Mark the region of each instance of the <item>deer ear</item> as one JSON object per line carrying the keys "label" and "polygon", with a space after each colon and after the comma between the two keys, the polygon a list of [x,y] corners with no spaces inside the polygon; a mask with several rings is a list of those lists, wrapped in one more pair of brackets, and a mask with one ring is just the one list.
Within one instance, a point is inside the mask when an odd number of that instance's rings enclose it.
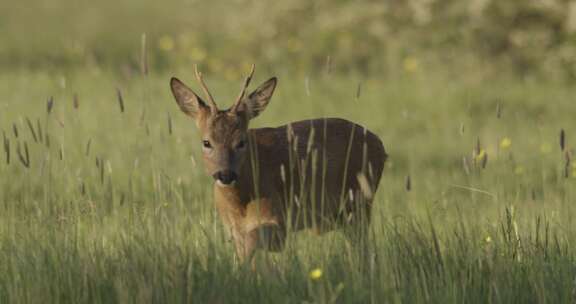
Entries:
{"label": "deer ear", "polygon": [[248,118],[250,119],[254,118],[260,114],[265,109],[269,102],[272,96],[276,86],[277,82],[277,78],[273,77],[261,85],[244,99],[241,103],[238,109],[238,112],[245,112]]}
{"label": "deer ear", "polygon": [[209,112],[211,110],[202,99],[183,83],[179,80],[177,78],[173,77],[170,82],[171,89],[177,103],[181,110],[186,114],[193,118],[197,119],[200,114]]}

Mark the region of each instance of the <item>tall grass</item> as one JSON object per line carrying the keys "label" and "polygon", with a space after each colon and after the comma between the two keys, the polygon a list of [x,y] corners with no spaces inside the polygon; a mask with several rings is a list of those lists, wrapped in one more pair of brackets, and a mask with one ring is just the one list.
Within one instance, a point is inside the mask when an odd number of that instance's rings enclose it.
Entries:
{"label": "tall grass", "polygon": [[[367,268],[360,266],[349,243],[338,232],[319,237],[306,232],[290,235],[285,252],[271,255],[274,267],[254,273],[238,264],[212,204],[210,179],[204,176],[199,153],[200,140],[193,122],[179,112],[167,88],[170,75],[149,71],[148,75],[121,76],[103,71],[68,71],[61,76],[41,72],[0,74],[0,128],[4,141],[0,166],[0,303],[58,302],[189,302],[200,303],[259,302],[498,302],[574,302],[576,230],[573,226],[576,168],[566,164],[574,143],[572,88],[560,84],[500,79],[496,82],[421,73],[364,79],[360,96],[355,75],[325,74],[304,78],[279,70],[280,84],[265,114],[253,121],[253,127],[280,125],[294,120],[334,115],[361,123],[381,136],[390,155],[374,205]],[[210,85],[221,106],[234,99],[240,79],[230,82],[211,74]],[[177,72],[182,79],[194,79],[191,69]],[[255,83],[270,75],[260,70]],[[321,276],[308,276],[313,269],[321,270]]]}

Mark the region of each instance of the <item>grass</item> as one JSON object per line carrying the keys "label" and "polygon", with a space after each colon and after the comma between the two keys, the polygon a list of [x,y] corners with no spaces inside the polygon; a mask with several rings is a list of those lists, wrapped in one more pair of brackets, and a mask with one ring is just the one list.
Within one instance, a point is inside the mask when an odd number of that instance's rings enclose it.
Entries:
{"label": "grass", "polygon": [[[274,303],[572,303],[576,301],[576,230],[574,224],[576,192],[575,139],[572,60],[568,35],[545,42],[570,28],[571,14],[558,14],[566,4],[496,6],[496,1],[480,15],[458,1],[390,6],[381,3],[280,1],[273,6],[264,1],[173,1],[166,3],[103,0],[86,6],[69,0],[31,1],[25,8],[8,1],[0,2],[0,193],[0,303],[239,303],[251,302]],[[193,122],[179,111],[169,91],[168,80],[175,75],[195,88],[192,64],[199,62],[220,106],[233,101],[250,63],[257,64],[254,85],[276,74],[281,80],[269,107],[251,126],[278,126],[296,120],[321,117],[342,117],[366,126],[381,137],[390,156],[374,205],[368,259],[363,262],[338,231],[321,237],[306,232],[290,235],[286,251],[267,256],[275,266],[252,272],[237,263],[212,202],[211,178],[204,175],[200,155],[200,140]],[[519,65],[521,73],[510,76],[510,63]],[[427,25],[417,19],[431,12]],[[532,69],[544,74],[527,74]]]}
{"label": "grass", "polygon": [[[152,71],[147,77],[87,69],[56,73],[19,71],[0,74],[0,130],[9,146],[10,159],[8,164],[4,148],[0,154],[0,303],[38,303],[182,302],[205,303],[266,302],[375,302],[562,303],[576,300],[575,229],[573,225],[576,170],[571,164],[565,179],[565,159],[574,142],[572,88],[559,83],[447,76],[422,72],[400,72],[393,77],[374,76],[362,80],[358,99],[358,76],[322,73],[306,78],[278,69],[280,85],[267,111],[255,120],[252,127],[278,125],[301,119],[328,116],[342,117],[361,123],[381,136],[390,155],[375,203],[368,268],[362,268],[345,239],[338,232],[319,237],[306,232],[291,235],[285,252],[271,255],[275,268],[255,273],[235,263],[232,244],[226,239],[212,203],[210,179],[203,174],[199,151],[200,143],[193,122],[179,112],[168,90],[169,74]],[[207,80],[221,105],[233,100],[241,80],[227,81],[210,73]],[[176,71],[177,76],[193,85],[193,70]],[[255,84],[273,75],[257,68]],[[566,151],[559,149],[560,129],[565,129]],[[47,110],[50,95],[54,98],[51,110]],[[122,112],[116,90],[122,93]],[[314,270],[321,270],[321,275],[308,276]]]}

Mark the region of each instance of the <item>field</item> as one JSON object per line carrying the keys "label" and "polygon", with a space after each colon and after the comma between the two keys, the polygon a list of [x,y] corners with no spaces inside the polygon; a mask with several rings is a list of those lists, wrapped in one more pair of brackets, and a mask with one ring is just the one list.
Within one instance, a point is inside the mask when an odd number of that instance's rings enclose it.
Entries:
{"label": "field", "polygon": [[[0,79],[0,128],[2,144],[0,151],[0,303],[350,303],[573,303],[576,299],[576,186],[576,162],[572,159],[576,130],[574,122],[576,88],[568,81],[544,75],[520,75],[477,64],[443,66],[418,55],[390,55],[384,69],[367,70],[351,61],[283,56],[258,60],[258,53],[239,55],[235,66],[217,58],[234,59],[233,53],[221,49],[212,57],[193,47],[193,56],[167,60],[176,42],[161,33],[128,36],[129,46],[111,28],[121,21],[96,18],[75,30],[89,38],[100,37],[108,44],[98,56],[77,56],[48,42],[55,32],[67,30],[60,24],[48,25],[47,40],[21,44],[15,23],[0,24],[5,42]],[[170,77],[177,76],[195,88],[193,62],[206,70],[208,83],[220,105],[232,103],[251,62],[256,63],[255,84],[277,75],[280,83],[268,109],[252,123],[252,127],[276,126],[297,120],[320,117],[341,117],[363,124],[381,137],[390,156],[374,205],[368,260],[361,262],[340,232],[319,236],[306,232],[289,235],[288,248],[280,254],[260,255],[273,266],[255,272],[238,263],[212,203],[211,178],[204,175],[200,155],[200,141],[194,123],[179,111],[168,87]],[[136,18],[127,35],[137,32],[145,22]],[[57,13],[67,1],[56,1],[53,8],[36,8]],[[162,18],[160,28],[169,30],[177,27]],[[144,11],[150,15],[157,7],[148,2]],[[126,1],[117,11],[126,12],[133,5]],[[99,25],[110,32],[99,37]],[[212,36],[212,48],[223,46]],[[86,16],[73,14],[67,22]],[[13,13],[22,11],[5,4]]]}

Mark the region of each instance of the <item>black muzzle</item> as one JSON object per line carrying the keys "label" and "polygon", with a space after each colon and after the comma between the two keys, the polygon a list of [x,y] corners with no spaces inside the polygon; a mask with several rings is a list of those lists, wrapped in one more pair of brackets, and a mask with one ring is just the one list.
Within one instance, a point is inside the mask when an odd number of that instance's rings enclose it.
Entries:
{"label": "black muzzle", "polygon": [[228,170],[225,170],[217,172],[216,173],[212,175],[214,179],[221,182],[222,184],[229,185],[236,181],[237,179],[237,174],[232,171]]}

